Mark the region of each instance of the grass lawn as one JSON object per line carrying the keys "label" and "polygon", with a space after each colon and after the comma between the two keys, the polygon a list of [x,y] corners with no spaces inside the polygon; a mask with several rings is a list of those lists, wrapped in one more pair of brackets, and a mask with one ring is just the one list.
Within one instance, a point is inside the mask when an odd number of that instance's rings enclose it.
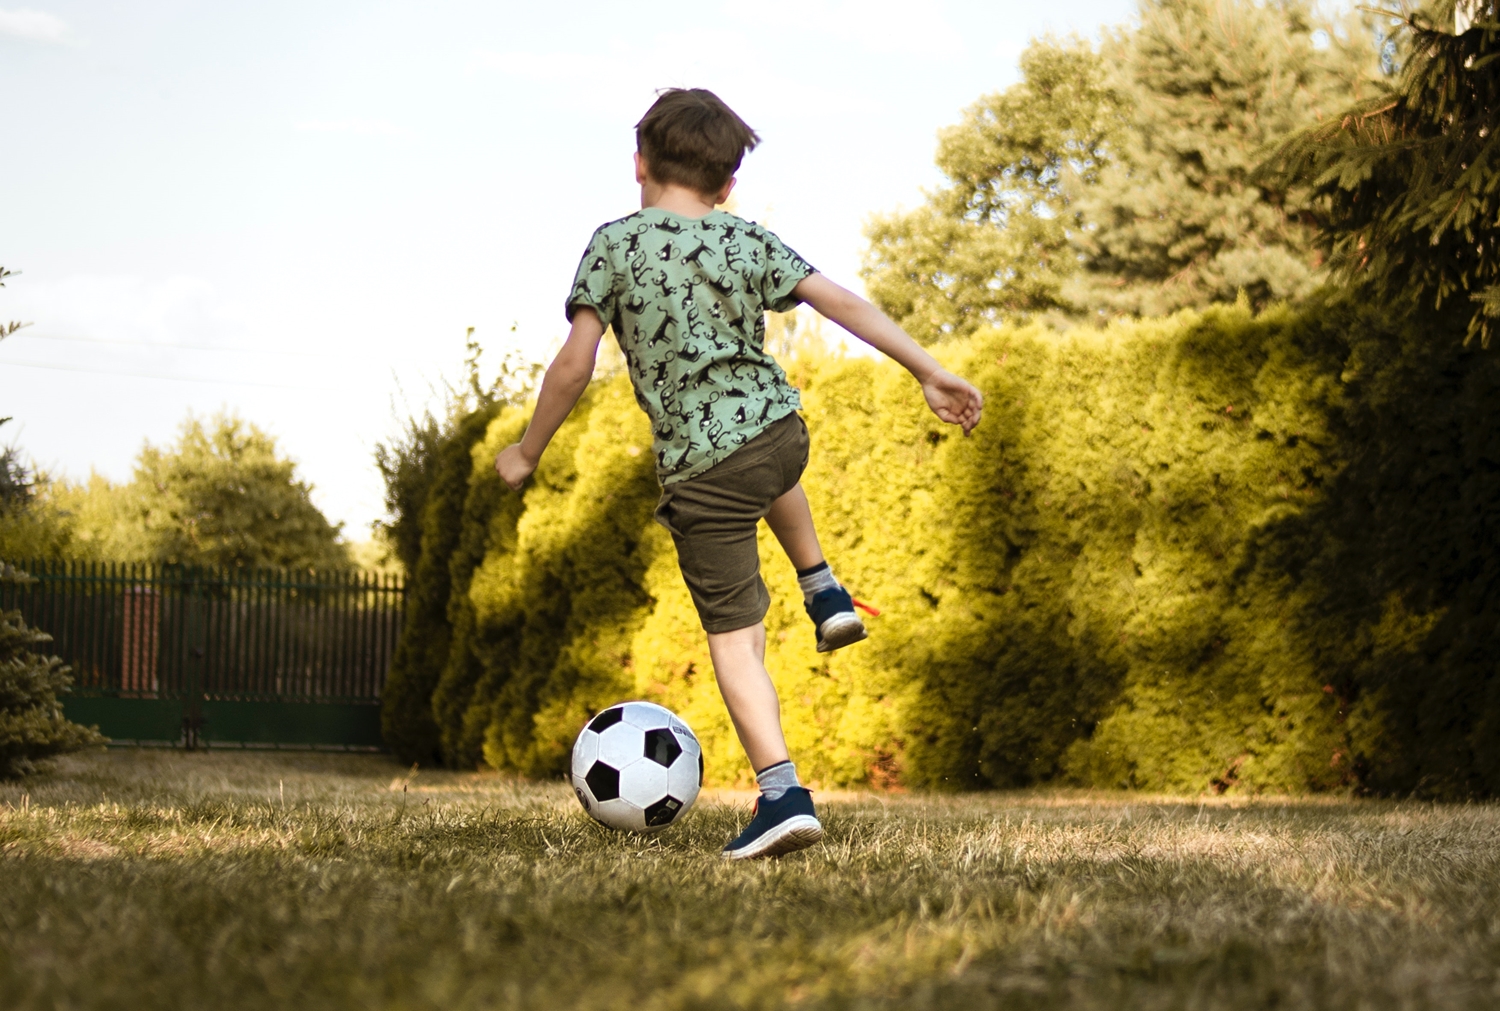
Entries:
{"label": "grass lawn", "polygon": [[37,1008],[634,1008],[1495,1008],[1500,1000],[1500,807],[1329,799],[1209,801],[1059,792],[947,796],[821,795],[827,842],[793,858],[728,866],[716,854],[748,816],[749,795],[705,796],[684,824],[650,839],[613,834],[592,825],[562,783],[533,784],[491,774],[407,773],[384,757],[291,753],[111,752],[74,756],[26,782],[0,784],[0,1008]]}

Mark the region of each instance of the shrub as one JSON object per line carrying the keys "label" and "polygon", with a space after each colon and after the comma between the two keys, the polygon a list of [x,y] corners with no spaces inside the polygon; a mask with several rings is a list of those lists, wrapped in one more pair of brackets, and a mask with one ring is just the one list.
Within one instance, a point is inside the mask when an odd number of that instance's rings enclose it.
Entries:
{"label": "shrub", "polygon": [[382,732],[387,745],[404,761],[468,765],[478,760],[478,749],[460,729],[479,668],[472,651],[473,610],[467,597],[473,572],[491,541],[490,528],[503,529],[505,521],[491,514],[516,508],[516,502],[499,497],[502,487],[489,462],[476,457],[476,445],[485,440],[491,422],[505,417],[516,438],[524,429],[524,418],[513,405],[525,401],[538,380],[541,367],[526,363],[514,347],[503,356],[495,376],[488,382],[481,380],[481,346],[470,327],[466,336],[465,378],[459,385],[444,383],[441,421],[430,412],[407,421],[399,437],[376,447],[376,462],[385,482],[388,517],[378,531],[408,576],[405,620],[382,700]]}
{"label": "shrub", "polygon": [[[32,649],[51,640],[49,635],[26,625],[18,611],[0,612],[0,779],[18,777],[32,772],[38,760],[104,743],[105,739],[96,730],[70,722],[63,715],[58,698],[72,683],[67,669],[58,657],[41,655]],[[0,581],[27,580],[26,576],[7,565],[0,568]]]}
{"label": "shrub", "polygon": [[[440,763],[442,755],[438,728],[432,713],[432,695],[451,650],[450,600],[465,594],[467,585],[453,585],[449,566],[462,534],[463,507],[471,475],[470,447],[481,438],[496,407],[484,406],[461,418],[447,432],[436,432],[416,446],[423,451],[415,460],[419,465],[398,471],[405,478],[414,470],[421,478],[421,491],[392,529],[392,539],[408,574],[406,608],[402,634],[394,654],[382,700],[382,731],[385,742],[402,761]],[[388,489],[393,471],[387,470]]]}
{"label": "shrub", "polygon": [[[1369,789],[1455,796],[1494,793],[1500,783],[1500,689],[1493,675],[1500,561],[1500,441],[1494,415],[1500,371],[1485,353],[1431,337],[1434,327],[1458,334],[1462,318],[1389,319],[1350,303],[1327,301],[1255,315],[1243,304],[1061,335],[1038,328],[983,330],[941,349],[947,363],[984,389],[987,418],[968,440],[930,417],[912,381],[894,365],[854,357],[797,362],[815,448],[805,482],[829,557],[854,594],[882,608],[869,644],[818,656],[789,564],[765,531],[761,557],[772,595],[767,652],[798,764],[820,782],[955,787],[1011,786],[1052,780],[1179,791]],[[595,385],[522,495],[504,490],[490,469],[493,453],[523,430],[518,407],[466,418],[464,442],[443,448],[426,518],[412,606],[423,609],[402,640],[400,692],[387,696],[387,720],[421,725],[449,764],[486,763],[535,775],[561,772],[575,731],[592,712],[625,696],[648,697],[682,712],[703,739],[712,782],[749,782],[668,537],[651,519],[656,494],[645,423],[623,377]]]}

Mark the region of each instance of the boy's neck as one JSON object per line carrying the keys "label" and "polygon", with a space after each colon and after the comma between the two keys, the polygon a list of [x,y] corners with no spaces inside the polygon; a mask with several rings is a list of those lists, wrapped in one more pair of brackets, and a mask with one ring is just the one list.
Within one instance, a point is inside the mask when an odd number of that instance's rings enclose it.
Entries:
{"label": "boy's neck", "polygon": [[660,184],[648,179],[641,186],[641,209],[657,208],[690,218],[701,218],[712,212],[715,208],[712,198],[680,184]]}

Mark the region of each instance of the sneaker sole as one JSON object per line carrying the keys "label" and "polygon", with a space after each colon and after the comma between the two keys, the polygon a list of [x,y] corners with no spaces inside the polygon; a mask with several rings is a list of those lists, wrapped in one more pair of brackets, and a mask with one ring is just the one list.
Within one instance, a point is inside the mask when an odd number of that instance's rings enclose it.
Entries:
{"label": "sneaker sole", "polygon": [[807,815],[797,815],[777,826],[763,835],[752,844],[735,851],[726,851],[722,854],[725,859],[736,860],[778,856],[806,848],[820,841],[823,836],[823,829],[817,818]]}
{"label": "sneaker sole", "polygon": [[863,622],[855,615],[851,613],[847,615],[837,615],[827,620],[819,631],[816,649],[821,653],[831,652],[838,649],[866,639],[868,634]]}

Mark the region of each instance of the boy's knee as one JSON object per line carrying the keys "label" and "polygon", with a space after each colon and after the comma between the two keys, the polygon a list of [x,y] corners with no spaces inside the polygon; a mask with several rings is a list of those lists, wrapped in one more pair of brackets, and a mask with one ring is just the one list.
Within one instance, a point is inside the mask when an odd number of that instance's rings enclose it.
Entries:
{"label": "boy's knee", "polygon": [[707,633],[711,646],[721,646],[730,648],[742,644],[752,644],[765,637],[765,627],[763,621],[758,621],[752,624],[726,631],[714,632]]}

